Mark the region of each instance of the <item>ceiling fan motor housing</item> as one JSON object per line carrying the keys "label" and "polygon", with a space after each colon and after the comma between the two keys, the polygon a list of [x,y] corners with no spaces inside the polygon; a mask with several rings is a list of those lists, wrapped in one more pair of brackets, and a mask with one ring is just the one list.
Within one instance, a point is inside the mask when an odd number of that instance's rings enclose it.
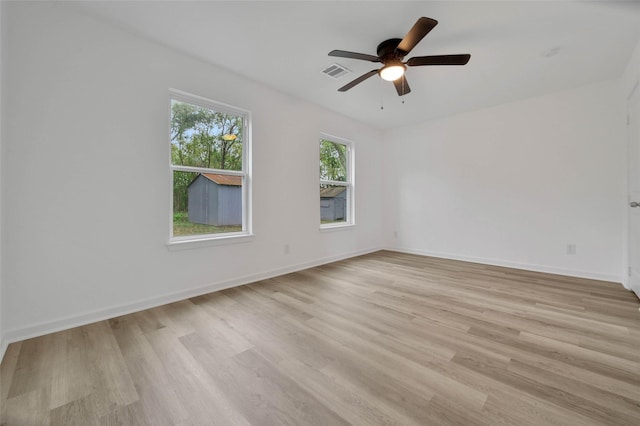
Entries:
{"label": "ceiling fan motor housing", "polygon": [[393,60],[397,60],[401,61],[404,56],[403,52],[400,52],[396,50],[397,47],[402,40],[397,38],[393,38],[384,41],[379,44],[377,48],[377,54],[378,56],[384,64],[387,64],[387,61]]}

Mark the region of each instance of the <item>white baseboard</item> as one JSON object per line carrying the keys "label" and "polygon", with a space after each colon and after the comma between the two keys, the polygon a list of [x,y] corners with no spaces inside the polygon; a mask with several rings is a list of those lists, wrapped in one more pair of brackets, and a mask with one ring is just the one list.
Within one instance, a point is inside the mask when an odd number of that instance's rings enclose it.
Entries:
{"label": "white baseboard", "polygon": [[9,344],[15,342],[80,326],[144,310],[213,292],[239,286],[325,264],[370,253],[381,250],[381,248],[375,247],[323,258],[232,279],[150,298],[131,303],[123,304],[102,309],[78,314],[7,331],[1,336],[0,349],[0,361],[1,361]]}
{"label": "white baseboard", "polygon": [[623,277],[621,281],[621,283],[625,289],[632,291],[631,290],[633,289],[631,289],[628,277]]}
{"label": "white baseboard", "polygon": [[459,255],[454,254],[404,248],[392,247],[384,249],[386,250],[404,253],[420,255],[439,258],[464,261],[488,265],[498,266],[524,270],[554,274],[574,277],[591,279],[619,283],[623,284],[623,277],[614,275],[596,273],[594,272],[552,267],[540,265],[515,262],[501,259],[496,259]]}

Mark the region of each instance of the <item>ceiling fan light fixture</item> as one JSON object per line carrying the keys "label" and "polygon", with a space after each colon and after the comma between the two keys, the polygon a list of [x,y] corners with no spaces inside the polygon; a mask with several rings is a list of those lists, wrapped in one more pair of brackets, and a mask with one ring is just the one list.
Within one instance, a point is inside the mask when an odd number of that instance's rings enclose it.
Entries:
{"label": "ceiling fan light fixture", "polygon": [[381,78],[387,81],[394,81],[402,77],[404,74],[406,67],[403,63],[392,63],[382,68],[379,72]]}

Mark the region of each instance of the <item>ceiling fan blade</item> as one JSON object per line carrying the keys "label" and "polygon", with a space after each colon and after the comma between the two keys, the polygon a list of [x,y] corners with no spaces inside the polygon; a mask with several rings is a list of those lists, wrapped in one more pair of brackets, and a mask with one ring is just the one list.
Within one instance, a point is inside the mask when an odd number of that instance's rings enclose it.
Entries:
{"label": "ceiling fan blade", "polygon": [[396,50],[401,56],[405,56],[438,24],[438,21],[425,17],[418,18],[418,20],[397,46]]}
{"label": "ceiling fan blade", "polygon": [[340,50],[334,50],[328,53],[329,56],[348,58],[364,60],[374,62],[381,62],[380,58],[376,56],[365,54],[359,53]]}
{"label": "ceiling fan blade", "polygon": [[414,57],[409,59],[406,63],[406,65],[411,66],[438,65],[463,65],[467,64],[470,58],[470,54],[455,54],[453,55],[440,55],[428,56]]}
{"label": "ceiling fan blade", "polygon": [[397,80],[393,81],[394,85],[399,96],[402,96],[408,94],[411,90],[408,84],[406,79],[406,75],[401,76],[403,77],[397,79]]}
{"label": "ceiling fan blade", "polygon": [[344,92],[350,89],[360,83],[369,78],[379,72],[377,71],[379,70],[373,70],[367,73],[366,73],[359,77],[342,87],[338,89],[338,91],[343,92]]}

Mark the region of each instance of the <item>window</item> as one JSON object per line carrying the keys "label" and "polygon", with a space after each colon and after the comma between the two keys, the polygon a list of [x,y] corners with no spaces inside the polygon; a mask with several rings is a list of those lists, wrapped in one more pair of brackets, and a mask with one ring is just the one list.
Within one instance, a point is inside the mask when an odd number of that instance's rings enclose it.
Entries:
{"label": "window", "polygon": [[353,148],[351,143],[334,137],[327,136],[320,139],[320,214],[321,228],[327,228],[354,224],[353,211],[353,194],[354,190],[353,177]]}
{"label": "window", "polygon": [[172,190],[172,204],[170,234],[170,242],[176,242],[246,235],[250,233],[249,191],[250,117],[249,112],[181,92],[172,91],[170,103],[171,111],[170,129]]}

